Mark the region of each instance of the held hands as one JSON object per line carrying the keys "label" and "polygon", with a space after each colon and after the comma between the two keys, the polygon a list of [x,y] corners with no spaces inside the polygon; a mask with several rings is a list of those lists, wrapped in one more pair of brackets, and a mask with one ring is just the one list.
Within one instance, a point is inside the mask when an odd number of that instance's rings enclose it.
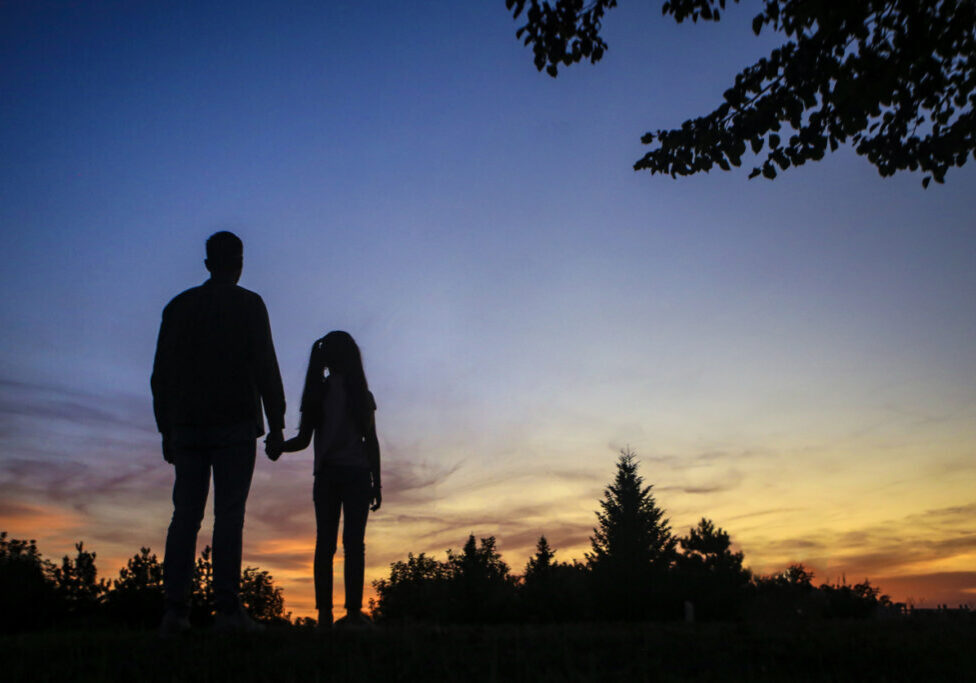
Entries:
{"label": "held hands", "polygon": [[284,438],[283,440],[282,430],[270,430],[265,440],[265,451],[268,458],[272,461],[277,461],[283,451]]}

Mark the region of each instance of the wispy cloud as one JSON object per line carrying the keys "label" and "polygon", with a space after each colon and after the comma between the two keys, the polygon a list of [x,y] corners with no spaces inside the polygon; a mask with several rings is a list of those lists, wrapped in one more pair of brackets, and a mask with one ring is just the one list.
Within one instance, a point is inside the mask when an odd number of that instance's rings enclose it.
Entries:
{"label": "wispy cloud", "polygon": [[972,530],[972,521],[976,512],[976,503],[965,505],[931,509],[882,522],[842,531],[823,528],[798,537],[772,539],[754,538],[747,546],[747,557],[767,570],[779,568],[792,561],[801,561],[815,569],[823,579],[838,580],[842,575],[854,580],[869,578],[891,592],[887,585],[900,586],[913,577],[927,576],[929,584],[937,576],[957,574],[958,567],[968,565],[968,559],[976,550],[976,535]]}
{"label": "wispy cloud", "polygon": [[736,469],[730,469],[722,473],[714,473],[710,470],[692,475],[685,472],[683,476],[677,477],[678,483],[655,487],[658,492],[679,492],[687,494],[709,494],[733,490],[741,485],[743,477],[740,471]]}
{"label": "wispy cloud", "polygon": [[39,420],[72,423],[88,427],[120,428],[155,434],[151,406],[147,396],[134,396],[118,393],[87,393],[55,385],[24,382],[7,378],[0,378],[0,423],[6,431],[12,428],[11,422],[12,418],[23,417]]}

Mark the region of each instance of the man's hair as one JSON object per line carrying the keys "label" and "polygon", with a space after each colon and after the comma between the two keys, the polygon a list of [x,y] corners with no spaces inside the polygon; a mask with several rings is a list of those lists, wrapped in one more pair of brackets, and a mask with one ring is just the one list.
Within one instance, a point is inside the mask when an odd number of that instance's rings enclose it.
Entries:
{"label": "man's hair", "polygon": [[212,266],[218,267],[232,265],[241,260],[243,255],[243,244],[239,237],[228,231],[220,231],[210,236],[206,242],[206,257]]}

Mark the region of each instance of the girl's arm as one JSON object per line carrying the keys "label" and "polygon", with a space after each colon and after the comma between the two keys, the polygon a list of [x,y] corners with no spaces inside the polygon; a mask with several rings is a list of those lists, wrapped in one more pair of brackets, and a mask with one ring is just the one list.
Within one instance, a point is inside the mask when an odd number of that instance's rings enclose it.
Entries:
{"label": "girl's arm", "polygon": [[374,488],[381,488],[381,475],[380,452],[374,419],[371,423],[365,437],[365,448],[370,470],[372,482]]}
{"label": "girl's arm", "polygon": [[372,394],[369,395],[372,411],[369,427],[365,435],[365,449],[370,471],[372,483],[372,501],[371,510],[375,511],[379,509],[382,503],[381,466],[380,450],[376,431],[375,418],[376,404]]}
{"label": "girl's arm", "polygon": [[283,442],[281,448],[282,452],[294,452],[303,450],[308,447],[314,432],[314,420],[302,411],[300,420],[299,433],[294,437]]}

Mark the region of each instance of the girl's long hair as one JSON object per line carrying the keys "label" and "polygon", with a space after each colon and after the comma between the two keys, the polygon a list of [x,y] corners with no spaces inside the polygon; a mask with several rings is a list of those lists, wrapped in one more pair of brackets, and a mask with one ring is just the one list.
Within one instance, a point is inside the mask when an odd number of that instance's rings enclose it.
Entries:
{"label": "girl's long hair", "polygon": [[311,351],[301,403],[301,410],[304,415],[313,419],[318,419],[324,397],[324,387],[323,374],[326,367],[343,378],[349,414],[365,435],[372,418],[373,406],[363,368],[360,350],[351,335],[343,331],[332,331],[314,343]]}

